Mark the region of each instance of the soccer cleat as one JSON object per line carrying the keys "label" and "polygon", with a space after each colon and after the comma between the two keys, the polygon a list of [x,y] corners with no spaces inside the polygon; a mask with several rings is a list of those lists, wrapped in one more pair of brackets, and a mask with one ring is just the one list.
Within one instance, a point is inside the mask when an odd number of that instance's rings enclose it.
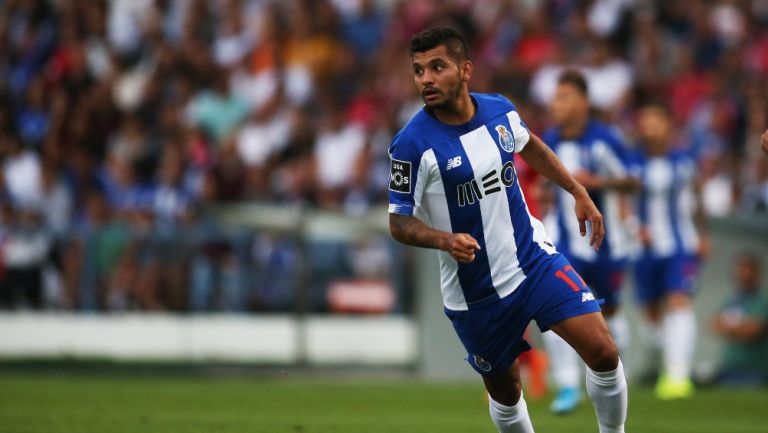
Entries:
{"label": "soccer cleat", "polygon": [[668,376],[663,375],[656,384],[655,393],[658,399],[663,400],[672,400],[689,398],[693,395],[694,389],[692,381],[688,379],[680,380],[671,380]]}
{"label": "soccer cleat", "polygon": [[556,414],[566,414],[576,410],[582,399],[581,391],[575,387],[568,387],[560,389],[555,399],[550,406],[551,411]]}

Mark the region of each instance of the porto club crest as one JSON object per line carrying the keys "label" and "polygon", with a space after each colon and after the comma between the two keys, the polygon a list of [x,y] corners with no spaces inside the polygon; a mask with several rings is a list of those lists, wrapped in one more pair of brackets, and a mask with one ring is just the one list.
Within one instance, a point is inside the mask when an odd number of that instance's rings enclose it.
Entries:
{"label": "porto club crest", "polygon": [[514,138],[511,132],[503,125],[498,125],[494,128],[498,134],[498,138],[499,144],[505,151],[509,152],[513,152],[515,147]]}
{"label": "porto club crest", "polygon": [[472,355],[473,357],[474,364],[482,371],[487,372],[491,371],[492,367],[490,363],[485,360],[481,357],[477,355]]}

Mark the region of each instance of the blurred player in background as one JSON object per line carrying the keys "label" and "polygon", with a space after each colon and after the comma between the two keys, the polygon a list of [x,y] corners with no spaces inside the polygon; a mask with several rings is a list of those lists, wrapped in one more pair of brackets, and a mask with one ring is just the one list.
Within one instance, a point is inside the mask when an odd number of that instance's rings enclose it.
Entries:
{"label": "blurred player in background", "polygon": [[[606,233],[605,241],[599,252],[592,249],[581,240],[578,223],[570,214],[574,204],[573,197],[561,190],[557,190],[553,211],[547,219],[547,229],[559,251],[567,256],[574,268],[598,297],[604,300],[602,312],[620,352],[628,345],[629,331],[625,318],[618,314],[621,287],[624,280],[629,250],[624,225],[628,204],[625,194],[639,189],[639,182],[629,175],[625,145],[617,129],[591,118],[587,81],[577,70],[567,70],[560,75],[550,109],[552,119],[555,125],[542,136],[543,141],[548,144],[577,181],[586,187],[592,199],[603,214]],[[554,413],[566,413],[575,409],[581,399],[580,363],[577,355],[569,345],[553,332],[545,332],[543,336],[558,393],[550,408]]]}
{"label": "blurred player in background", "polygon": [[482,377],[490,396],[490,417],[500,433],[533,433],[533,429],[522,393],[517,357],[531,347],[522,337],[529,322],[534,319],[542,330],[553,329],[574,347],[587,364],[587,391],[594,404],[601,433],[623,433],[627,407],[627,388],[621,361],[593,294],[565,258],[549,242],[542,223],[530,214],[522,194],[514,165],[517,153],[536,170],[571,193],[582,236],[587,235],[586,222],[591,221],[590,244],[598,251],[604,235],[602,217],[584,188],[572,177],[550,149],[525,126],[514,106],[503,96],[468,92],[473,68],[464,39],[455,30],[435,26],[413,36],[410,47],[414,81],[425,105],[397,135],[390,146],[391,168],[389,190],[390,231],[395,239],[408,245],[438,249],[444,309],[468,353],[468,362]]}
{"label": "blurred player in background", "polygon": [[761,146],[762,150],[766,153],[768,153],[768,128],[761,136]]}
{"label": "blurred player in background", "polygon": [[686,398],[692,394],[692,360],[696,335],[696,325],[692,300],[700,259],[706,253],[708,242],[700,234],[704,222],[698,185],[695,158],[688,150],[672,148],[674,135],[670,114],[665,106],[658,104],[648,104],[639,111],[638,131],[641,144],[633,170],[642,183],[637,210],[640,222],[639,238],[641,247],[635,266],[635,274],[638,298],[643,307],[654,340],[660,344],[661,356],[661,373],[656,386],[657,397],[664,399]]}

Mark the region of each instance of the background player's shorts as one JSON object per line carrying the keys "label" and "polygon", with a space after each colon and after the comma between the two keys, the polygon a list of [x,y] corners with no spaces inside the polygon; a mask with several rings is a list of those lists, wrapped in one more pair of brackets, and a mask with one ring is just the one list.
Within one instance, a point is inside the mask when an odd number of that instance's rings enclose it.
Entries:
{"label": "background player's shorts", "polygon": [[521,286],[511,294],[500,300],[483,304],[466,311],[445,310],[468,354],[468,362],[481,375],[493,375],[507,370],[519,355],[530,348],[529,344],[523,339],[523,335],[530,321],[534,318],[542,331],[548,330],[550,326],[568,318],[600,311],[600,307],[593,294],[563,255],[557,254],[550,256],[541,256]]}
{"label": "background player's shorts", "polygon": [[571,257],[569,259],[574,268],[584,279],[597,298],[604,300],[605,306],[618,306],[621,299],[621,289],[625,280],[627,264],[627,260],[599,260],[594,262],[590,262]]}
{"label": "background player's shorts", "polygon": [[660,300],[669,293],[683,293],[692,295],[695,291],[695,283],[699,265],[697,258],[689,255],[676,255],[661,258],[652,256],[644,253],[636,262],[634,272],[635,276],[638,300],[644,304],[656,302]]}

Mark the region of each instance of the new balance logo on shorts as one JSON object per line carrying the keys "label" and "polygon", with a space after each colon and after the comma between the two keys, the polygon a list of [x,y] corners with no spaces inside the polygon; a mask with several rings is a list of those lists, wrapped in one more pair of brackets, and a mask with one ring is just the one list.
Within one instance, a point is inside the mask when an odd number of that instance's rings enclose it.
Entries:
{"label": "new balance logo on shorts", "polygon": [[595,299],[594,294],[590,292],[582,292],[582,298],[581,302],[583,303],[589,301],[594,301]]}
{"label": "new balance logo on shorts", "polygon": [[446,171],[459,167],[462,163],[462,157],[460,156],[455,156],[457,157],[449,158],[447,162]]}

